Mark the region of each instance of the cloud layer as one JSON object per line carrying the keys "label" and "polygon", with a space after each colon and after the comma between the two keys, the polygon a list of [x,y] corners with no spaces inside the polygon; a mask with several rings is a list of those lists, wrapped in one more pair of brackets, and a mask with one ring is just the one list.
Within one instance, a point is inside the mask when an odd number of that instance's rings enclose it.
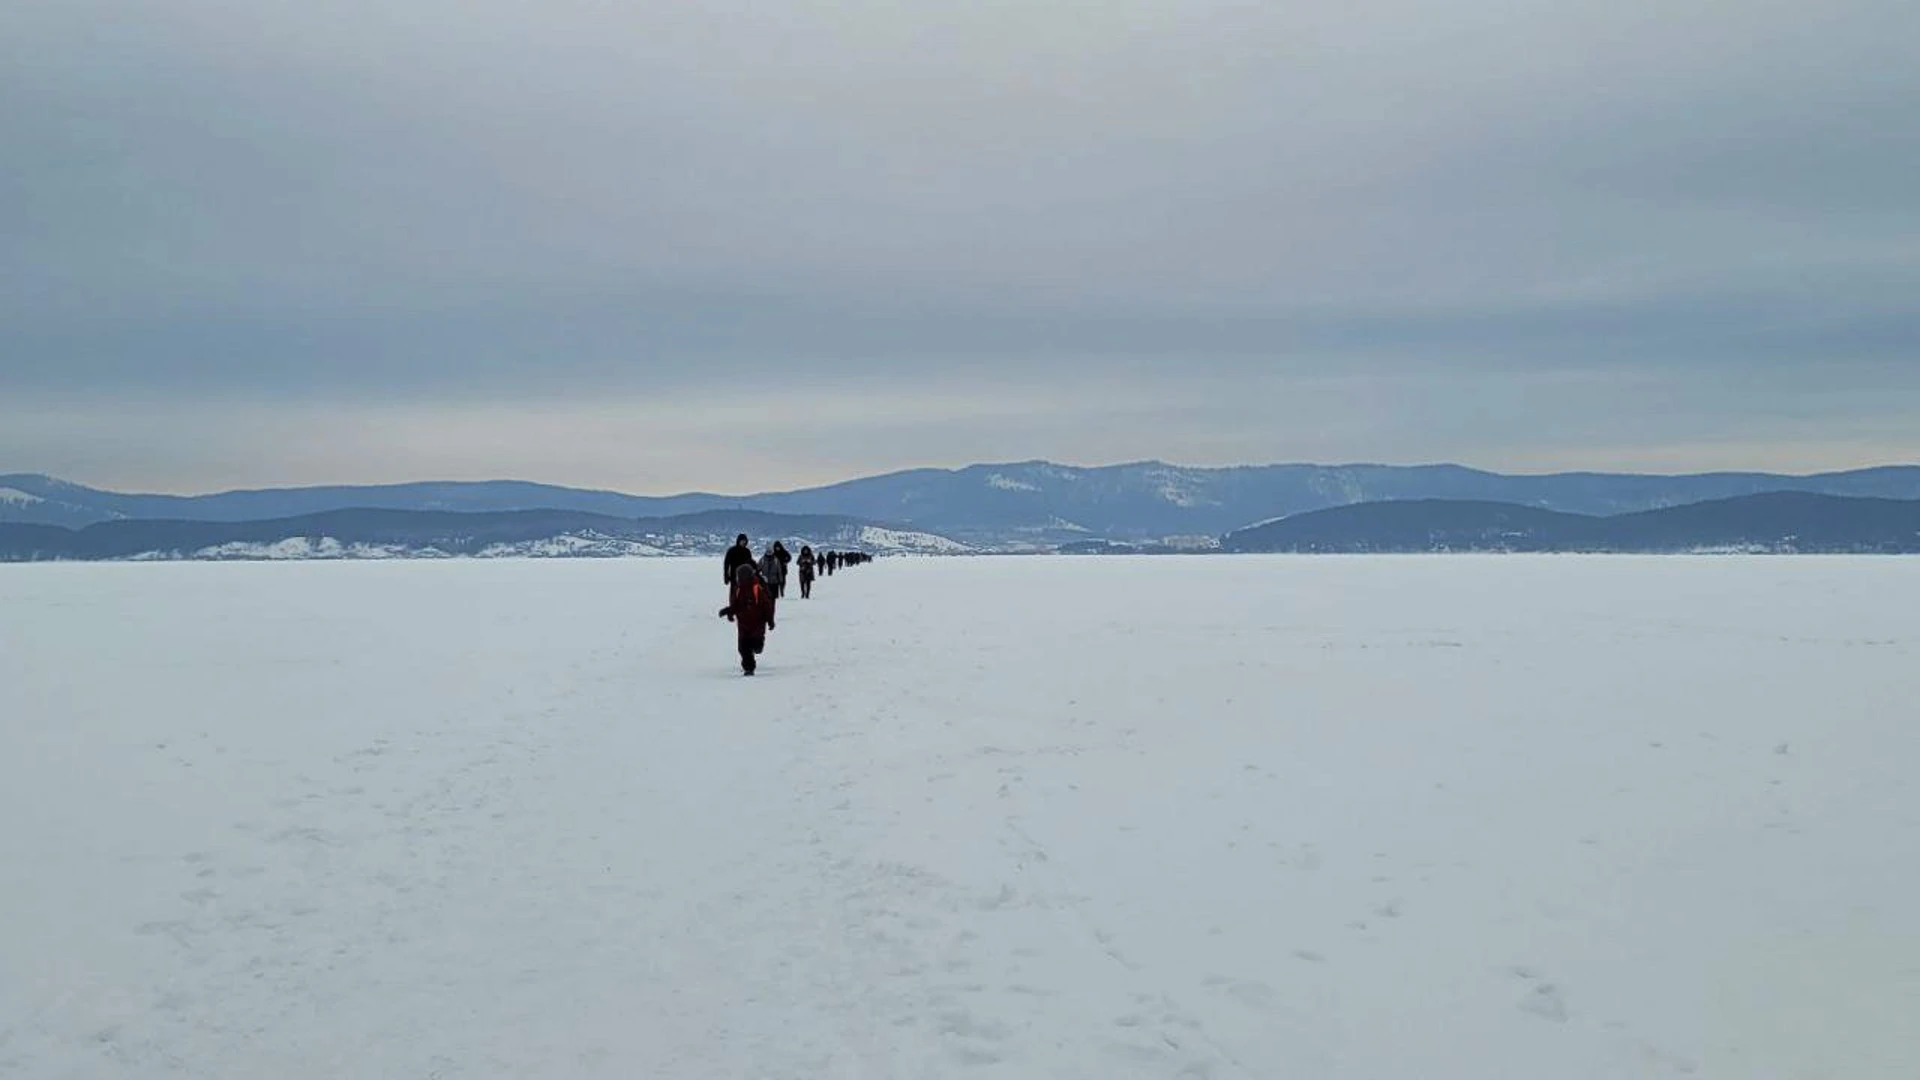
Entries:
{"label": "cloud layer", "polygon": [[1540,3],[1311,5],[1144,0],[1028,4],[348,2],[0,3],[0,464],[173,490],[253,483],[511,475],[643,489],[757,489],[897,466],[1045,455],[1073,460],[1462,459],[1495,467],[1814,468],[1920,456],[1920,64],[1920,9],[1907,2]]}

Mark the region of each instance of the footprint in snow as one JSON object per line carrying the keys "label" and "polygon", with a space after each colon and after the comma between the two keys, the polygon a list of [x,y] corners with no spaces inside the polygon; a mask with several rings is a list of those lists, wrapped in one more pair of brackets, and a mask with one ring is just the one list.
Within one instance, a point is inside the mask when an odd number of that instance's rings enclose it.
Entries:
{"label": "footprint in snow", "polygon": [[1550,983],[1544,983],[1537,986],[1519,1005],[1522,1010],[1556,1023],[1567,1023],[1570,1017],[1566,1003],[1558,987]]}
{"label": "footprint in snow", "polygon": [[1215,975],[1207,978],[1204,983],[1207,987],[1224,993],[1250,1008],[1257,1010],[1266,1010],[1274,1005],[1277,995],[1273,987],[1256,980],[1235,979],[1225,976]]}

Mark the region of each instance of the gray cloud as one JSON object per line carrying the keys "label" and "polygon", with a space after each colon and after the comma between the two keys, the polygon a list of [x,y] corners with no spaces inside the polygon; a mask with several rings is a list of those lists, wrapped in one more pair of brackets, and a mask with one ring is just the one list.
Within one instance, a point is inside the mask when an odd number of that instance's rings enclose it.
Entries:
{"label": "gray cloud", "polygon": [[[1920,139],[1910,118],[1920,114],[1920,10],[1903,1],[1562,4],[1392,1],[1355,8],[1161,0],[956,5],[801,2],[740,6],[481,0],[303,5],[194,0],[165,5],[0,3],[0,464],[176,489],[246,482],[507,474],[652,487],[742,487],[981,457],[1465,460],[1502,467],[1824,466],[1920,455]],[[712,408],[744,387],[760,395],[761,412]]]}

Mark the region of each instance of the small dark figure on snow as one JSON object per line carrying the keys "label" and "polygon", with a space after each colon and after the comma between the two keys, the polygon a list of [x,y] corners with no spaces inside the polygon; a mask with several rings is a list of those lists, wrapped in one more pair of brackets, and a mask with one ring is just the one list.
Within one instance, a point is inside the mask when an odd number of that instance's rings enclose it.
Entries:
{"label": "small dark figure on snow", "polygon": [[810,598],[812,586],[815,578],[816,566],[815,556],[810,546],[804,544],[798,558],[798,567],[800,591],[803,599]]}
{"label": "small dark figure on snow", "polygon": [[742,565],[753,565],[754,559],[747,535],[743,533],[738,536],[735,543],[725,554],[723,583],[731,587],[735,581],[735,570]]}
{"label": "small dark figure on snow", "polygon": [[742,565],[736,568],[728,606],[720,610],[720,616],[734,622],[737,630],[737,643],[743,674],[749,676],[754,675],[757,665],[756,657],[764,650],[767,632],[775,628],[773,597],[751,565]]}

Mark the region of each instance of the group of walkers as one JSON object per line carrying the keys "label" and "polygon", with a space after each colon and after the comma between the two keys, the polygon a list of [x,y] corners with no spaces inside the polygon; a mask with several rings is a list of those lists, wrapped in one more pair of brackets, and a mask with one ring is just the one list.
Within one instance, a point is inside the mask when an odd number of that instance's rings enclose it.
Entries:
{"label": "group of walkers", "polygon": [[839,570],[871,561],[865,553],[828,551],[817,555],[809,545],[803,545],[797,558],[791,555],[782,542],[776,540],[756,559],[746,534],[742,533],[726,554],[724,560],[724,579],[729,587],[729,603],[718,614],[736,624],[738,649],[744,676],[754,675],[757,666],[756,657],[764,651],[766,632],[775,629],[776,601],[785,596],[790,564],[795,563],[802,600],[810,598],[817,575],[831,576]]}

